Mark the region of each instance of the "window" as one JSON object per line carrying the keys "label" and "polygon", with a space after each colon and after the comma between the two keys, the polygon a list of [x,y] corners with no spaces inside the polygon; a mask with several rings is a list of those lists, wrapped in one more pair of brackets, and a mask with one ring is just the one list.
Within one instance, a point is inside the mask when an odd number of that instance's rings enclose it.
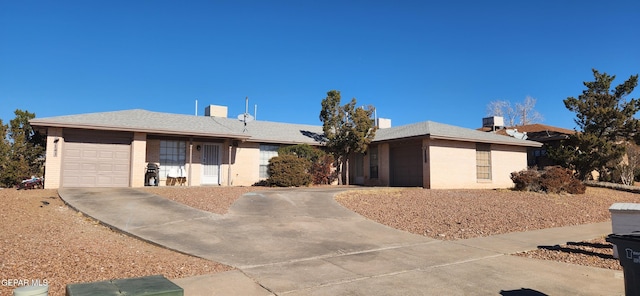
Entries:
{"label": "window", "polygon": [[160,143],[160,169],[159,174],[162,179],[166,178],[170,172],[180,172],[180,170],[184,168],[186,160],[186,142],[182,141],[175,141],[161,140]]}
{"label": "window", "polygon": [[272,157],[278,156],[278,152],[279,146],[275,145],[260,145],[259,174],[260,179],[265,179],[269,177],[268,171],[268,167],[269,161]]}
{"label": "window", "polygon": [[547,152],[546,154],[546,149],[535,149],[533,153],[535,157],[546,156]]}
{"label": "window", "polygon": [[370,173],[370,178],[374,179],[379,177],[378,176],[378,147],[376,146],[369,146],[369,150],[368,155],[369,153]]}
{"label": "window", "polygon": [[492,180],[491,171],[491,148],[490,144],[482,144],[478,143],[476,146],[476,171],[478,180]]}

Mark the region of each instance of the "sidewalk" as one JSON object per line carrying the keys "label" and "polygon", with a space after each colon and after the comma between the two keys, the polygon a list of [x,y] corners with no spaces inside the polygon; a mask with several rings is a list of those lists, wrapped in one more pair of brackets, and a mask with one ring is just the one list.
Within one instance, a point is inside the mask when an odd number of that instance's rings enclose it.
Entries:
{"label": "sidewalk", "polygon": [[367,220],[339,206],[332,197],[336,190],[328,189],[277,190],[246,195],[236,202],[228,215],[221,216],[193,209],[156,196],[129,189],[106,190],[85,189],[81,190],[60,190],[60,195],[69,205],[113,227],[169,248],[236,267],[236,271],[173,280],[185,290],[185,295],[488,295],[624,295],[624,285],[622,272],[512,256],[507,254],[534,249],[541,245],[552,245],[591,239],[611,233],[610,222],[516,233],[456,241],[440,241],[399,231]]}

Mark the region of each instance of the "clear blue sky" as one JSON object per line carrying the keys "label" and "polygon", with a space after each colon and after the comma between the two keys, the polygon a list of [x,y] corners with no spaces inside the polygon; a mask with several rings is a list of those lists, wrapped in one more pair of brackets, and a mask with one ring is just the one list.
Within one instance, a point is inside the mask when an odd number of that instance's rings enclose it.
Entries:
{"label": "clear blue sky", "polygon": [[[640,72],[640,0],[603,1],[279,1],[138,1],[32,1],[0,0],[0,117],[5,123],[14,118],[14,109],[26,109],[40,117],[132,109],[188,114],[194,114],[197,99],[201,116],[207,104],[227,105],[231,117],[244,112],[245,97],[249,97],[251,114],[258,105],[257,119],[319,125],[320,102],[331,89],[341,90],[344,104],[354,96],[361,105],[375,105],[379,117],[391,118],[394,126],[428,120],[471,128],[479,127],[489,101],[497,100],[522,101],[527,95],[538,99],[536,109],[546,118],[542,123],[574,129],[573,114],[566,110],[562,101],[569,96],[578,96],[584,88],[582,82],[592,80],[592,67],[617,77],[616,84]],[[640,97],[640,89],[631,96]]]}

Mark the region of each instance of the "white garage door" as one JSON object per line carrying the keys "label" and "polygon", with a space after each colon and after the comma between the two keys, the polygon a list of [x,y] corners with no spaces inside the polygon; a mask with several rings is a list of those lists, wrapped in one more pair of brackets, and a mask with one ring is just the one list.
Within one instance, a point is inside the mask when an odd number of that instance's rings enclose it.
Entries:
{"label": "white garage door", "polygon": [[62,169],[62,187],[128,187],[130,178],[130,146],[131,138],[126,135],[114,134],[106,133],[97,137],[95,134],[76,132],[74,133],[65,134]]}

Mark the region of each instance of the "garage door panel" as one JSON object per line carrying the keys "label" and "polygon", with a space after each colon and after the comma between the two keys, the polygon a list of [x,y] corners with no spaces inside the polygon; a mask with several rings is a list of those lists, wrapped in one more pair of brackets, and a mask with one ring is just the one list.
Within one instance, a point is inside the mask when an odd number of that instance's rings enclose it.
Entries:
{"label": "garage door panel", "polygon": [[90,172],[95,171],[98,169],[98,165],[94,163],[82,163],[81,166],[81,171],[87,173],[85,172]]}
{"label": "garage door panel", "polygon": [[106,160],[104,161],[113,160],[114,158],[114,153],[111,151],[96,151],[96,158],[98,158],[100,160]]}
{"label": "garage door panel", "polygon": [[128,172],[129,165],[127,164],[114,164],[113,167],[113,171],[120,172]]}
{"label": "garage door panel", "polygon": [[82,150],[73,148],[69,148],[65,150],[65,154],[67,158],[77,158],[81,157]]}
{"label": "garage door panel", "polygon": [[81,157],[84,158],[90,158],[94,159],[97,158],[98,154],[98,152],[94,149],[98,149],[98,147],[87,147],[87,149],[92,149],[90,150],[83,150],[82,153]]}
{"label": "garage door panel", "polygon": [[109,173],[114,171],[115,170],[115,166],[113,164],[107,163],[101,163],[96,165],[98,171],[101,172]]}
{"label": "garage door panel", "polygon": [[[71,138],[72,141],[64,143],[63,160],[62,187],[125,187],[129,186],[130,174],[130,143],[123,140],[124,136],[118,134],[115,139],[107,137],[99,137],[94,134],[88,134],[83,137],[81,133],[75,132]],[[81,140],[90,139],[88,143]]]}
{"label": "garage door panel", "polygon": [[116,151],[114,156],[116,159],[117,160],[127,161],[128,162],[129,157],[129,153],[127,150],[126,152],[122,151]]}

